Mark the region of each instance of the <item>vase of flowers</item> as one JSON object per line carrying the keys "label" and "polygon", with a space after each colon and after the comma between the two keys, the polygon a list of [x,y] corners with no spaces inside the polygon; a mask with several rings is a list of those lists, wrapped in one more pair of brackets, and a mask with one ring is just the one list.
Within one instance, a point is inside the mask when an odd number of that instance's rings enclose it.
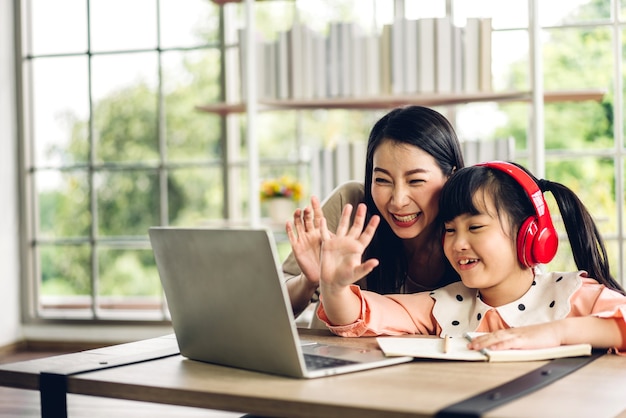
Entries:
{"label": "vase of flowers", "polygon": [[283,223],[290,219],[295,208],[295,203],[300,200],[302,193],[302,186],[298,181],[288,176],[281,176],[283,177],[264,180],[261,185],[260,189],[261,201],[267,202],[268,213],[273,223]]}

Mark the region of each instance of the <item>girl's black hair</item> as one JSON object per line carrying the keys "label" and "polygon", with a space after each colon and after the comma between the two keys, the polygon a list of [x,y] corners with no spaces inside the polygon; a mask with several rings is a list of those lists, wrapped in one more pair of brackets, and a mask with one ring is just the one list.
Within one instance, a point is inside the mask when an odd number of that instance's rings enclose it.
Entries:
{"label": "girl's black hair", "polygon": [[[368,219],[375,214],[381,216],[374,203],[371,192],[374,154],[379,145],[385,141],[392,141],[399,144],[405,144],[418,147],[432,156],[445,176],[451,175],[454,170],[464,166],[460,144],[452,125],[444,116],[432,109],[420,106],[409,106],[394,109],[381,118],[372,128],[368,141],[365,172],[365,202],[368,208]],[[367,289],[381,293],[398,293],[405,283],[407,274],[407,259],[401,239],[394,233],[386,222],[382,221],[378,227],[375,236],[365,252],[364,259],[376,257],[381,263],[366,277]],[[458,276],[445,260],[447,268],[444,278],[458,280]]]}
{"label": "girl's black hair", "polygon": [[[441,193],[439,217],[441,223],[448,222],[463,214],[478,214],[480,205],[475,198],[482,192],[491,196],[499,217],[502,212],[508,216],[513,229],[511,237],[516,237],[519,228],[527,217],[537,215],[527,193],[515,179],[501,170],[484,166],[471,166],[457,171],[445,184]],[[589,276],[604,285],[621,293],[626,294],[620,284],[612,277],[606,250],[602,237],[591,215],[585,206],[571,189],[559,183],[546,180],[539,180],[526,169],[518,164],[512,163],[527,173],[538,185],[543,192],[550,191],[555,199],[560,211],[577,268],[588,272]]]}

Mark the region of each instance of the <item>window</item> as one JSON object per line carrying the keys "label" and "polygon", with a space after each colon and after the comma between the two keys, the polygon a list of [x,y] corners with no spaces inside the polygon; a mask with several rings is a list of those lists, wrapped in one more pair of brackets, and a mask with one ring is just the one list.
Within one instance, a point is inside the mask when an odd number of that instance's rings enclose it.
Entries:
{"label": "window", "polygon": [[[23,271],[29,294],[24,297],[25,312],[30,319],[121,320],[164,321],[168,317],[147,235],[150,225],[187,226],[246,221],[248,203],[245,115],[200,112],[196,106],[241,100],[237,29],[243,25],[243,5],[229,3],[222,7],[208,0],[59,0],[21,0],[23,35],[21,42],[23,145],[24,220],[28,232]],[[428,10],[411,1],[373,0],[364,8],[362,0],[295,0],[288,2],[258,2],[255,8],[257,27],[267,38],[289,28],[296,18],[323,34],[331,21],[354,21],[374,32],[394,18],[393,4],[403,6],[400,13],[409,18],[452,16],[458,26],[469,17],[492,17],[492,84],[494,91],[528,91],[532,85],[529,1],[538,4],[544,87],[547,93],[602,89],[608,93],[600,100],[546,101],[544,116],[546,176],[574,188],[593,213],[607,239],[614,276],[621,277],[624,267],[624,190],[623,80],[614,78],[623,60],[624,5],[606,0],[513,1],[463,0],[430,2]],[[260,112],[257,123],[262,178],[290,174],[301,179],[310,193],[314,180],[308,165],[314,149],[344,140],[366,142],[370,127],[386,110],[363,111],[314,109]],[[514,137],[519,161],[531,166],[533,145],[532,114],[529,102],[471,104],[437,109],[451,117],[462,140]],[[574,262],[560,251],[553,269],[574,270]]]}

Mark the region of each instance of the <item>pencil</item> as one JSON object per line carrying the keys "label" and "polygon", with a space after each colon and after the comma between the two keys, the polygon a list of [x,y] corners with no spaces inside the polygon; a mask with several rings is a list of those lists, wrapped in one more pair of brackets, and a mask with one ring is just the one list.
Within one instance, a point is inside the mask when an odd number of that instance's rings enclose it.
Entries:
{"label": "pencil", "polygon": [[443,345],[443,353],[445,354],[449,352],[450,336],[446,335],[444,338]]}
{"label": "pencil", "polygon": [[[490,358],[489,352],[484,348],[479,350],[480,353],[487,357],[487,360],[491,359]],[[464,337],[468,342],[472,342],[472,338],[470,334],[465,332]]]}

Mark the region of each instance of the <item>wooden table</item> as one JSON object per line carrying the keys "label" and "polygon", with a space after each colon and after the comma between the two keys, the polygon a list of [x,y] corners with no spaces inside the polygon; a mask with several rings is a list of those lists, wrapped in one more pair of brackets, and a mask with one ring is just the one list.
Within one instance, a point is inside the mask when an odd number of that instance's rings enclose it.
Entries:
{"label": "wooden table", "polygon": [[[295,379],[231,368],[189,360],[178,355],[174,335],[164,337],[55,357],[9,364],[0,366],[0,385],[28,389],[39,390],[46,381],[40,379],[40,372],[46,371],[47,378],[63,378],[54,382],[65,382],[60,389],[55,383],[47,401],[42,394],[42,402],[48,402],[47,408],[42,405],[42,414],[57,417],[66,411],[50,410],[64,406],[56,402],[67,393],[235,411],[278,417],[420,417],[433,416],[448,406],[510,381],[549,362],[491,363],[429,361],[419,360],[409,363],[349,374],[306,380]],[[626,417],[626,357],[606,355],[546,387],[491,410],[484,417]],[[301,330],[302,338],[362,347],[377,347],[373,338],[348,339],[331,336],[325,331]]]}

